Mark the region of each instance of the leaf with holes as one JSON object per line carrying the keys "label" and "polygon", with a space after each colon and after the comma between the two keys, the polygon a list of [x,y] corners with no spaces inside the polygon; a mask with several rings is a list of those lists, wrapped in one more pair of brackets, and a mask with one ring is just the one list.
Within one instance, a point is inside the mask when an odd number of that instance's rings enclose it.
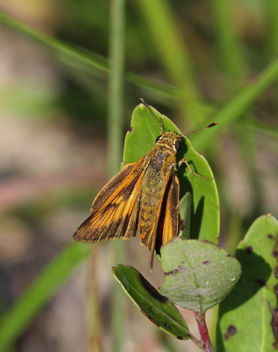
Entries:
{"label": "leaf with holes", "polygon": [[229,352],[235,351],[239,352],[252,351],[261,351],[266,352],[274,351],[278,346],[278,332],[277,328],[278,324],[277,316],[278,308],[277,304],[278,292],[278,282],[277,278],[278,266],[278,221],[269,214],[260,217],[254,222],[248,231],[244,239],[239,245],[236,252],[236,257],[240,262],[242,266],[242,276],[232,293],[219,305],[219,321],[217,329],[217,350]]}
{"label": "leaf with holes", "polygon": [[173,240],[162,247],[161,254],[161,260],[162,266],[165,276],[165,281],[159,292],[168,297],[170,301],[180,306],[194,311],[203,312],[217,304],[227,296],[239,279],[241,272],[241,268],[239,262],[225,251],[210,243],[197,240],[188,240],[178,237]]}

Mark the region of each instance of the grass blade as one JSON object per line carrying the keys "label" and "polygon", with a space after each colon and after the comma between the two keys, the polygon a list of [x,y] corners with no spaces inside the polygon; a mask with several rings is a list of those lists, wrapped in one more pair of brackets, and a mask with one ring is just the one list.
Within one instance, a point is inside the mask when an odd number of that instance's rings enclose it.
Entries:
{"label": "grass blade", "polygon": [[[0,11],[0,21],[6,25],[13,28],[19,32],[24,34],[33,39],[55,50],[58,55],[64,55],[70,59],[74,59],[79,63],[87,65],[87,70],[91,69],[100,71],[105,73],[109,72],[108,61],[92,53],[88,53],[63,42],[30,27]],[[173,99],[177,99],[177,90],[169,85],[158,83],[130,72],[126,72],[125,77],[127,81],[141,87],[163,95]]]}
{"label": "grass blade", "polygon": [[[123,129],[124,119],[123,115],[124,75],[125,52],[124,48],[125,30],[125,0],[115,0],[110,3],[110,42],[109,53],[110,59],[109,82],[108,111],[108,145],[109,149],[108,160],[108,169],[111,177],[118,172],[122,161],[123,139]],[[120,287],[114,283],[113,291],[112,314],[113,351],[118,352],[123,351],[123,341],[125,316],[124,311],[124,299]],[[125,257],[124,250],[124,244],[120,241],[116,241],[113,245],[114,255],[114,261],[119,262]]]}
{"label": "grass blade", "polygon": [[242,52],[239,41],[236,31],[232,22],[233,7],[233,3],[228,0],[210,0],[210,7],[211,7],[214,29],[218,50],[217,50],[219,55],[216,56],[220,58],[222,67],[229,78],[231,89],[236,84],[242,76],[245,70],[245,67],[242,55]]}
{"label": "grass blade", "polygon": [[176,24],[176,20],[170,4],[167,0],[151,0],[153,1],[143,0],[138,3],[140,4],[150,30],[150,35],[152,35],[154,44],[157,47],[158,55],[166,71],[173,83],[179,90],[179,96],[180,108],[184,115],[194,115],[194,121],[201,123],[204,117],[200,112],[198,108],[200,99],[198,89],[194,75],[194,68],[191,62],[190,54],[180,34]]}
{"label": "grass blade", "polygon": [[262,121],[256,120],[252,118],[248,117],[247,117],[242,120],[243,127],[244,126],[250,128],[255,131],[267,134],[267,135],[272,136],[278,138],[278,127],[270,125],[267,123]]}
{"label": "grass blade", "polygon": [[47,266],[34,281],[25,291],[16,302],[13,307],[6,312],[0,321],[0,351],[6,352],[8,349],[24,331],[28,325],[54,295],[59,288],[79,263],[88,256],[91,251],[92,247],[76,242],[72,242],[53,260]]}
{"label": "grass blade", "polygon": [[277,55],[278,51],[278,2],[275,0],[267,0],[263,2],[263,3],[266,9],[266,22],[268,31],[267,36],[268,39],[267,44],[269,47],[269,53],[272,55]]}
{"label": "grass blade", "polygon": [[[262,93],[269,85],[275,82],[278,78],[278,59],[276,59],[263,71],[254,83],[248,86],[243,89],[234,97],[228,102],[214,115],[213,120],[219,123],[222,129],[234,121],[242,115],[246,110]],[[191,139],[193,146],[197,149],[204,148],[209,142],[213,142],[214,138],[220,133],[218,128],[213,128],[206,131],[206,133],[193,135]]]}

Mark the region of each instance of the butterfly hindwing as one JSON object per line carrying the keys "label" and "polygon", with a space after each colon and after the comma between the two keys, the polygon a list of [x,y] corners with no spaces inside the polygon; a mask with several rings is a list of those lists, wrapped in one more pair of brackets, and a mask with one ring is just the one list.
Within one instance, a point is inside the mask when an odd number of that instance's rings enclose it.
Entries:
{"label": "butterfly hindwing", "polygon": [[178,227],[179,213],[178,209],[179,195],[179,183],[178,176],[174,175],[169,183],[164,196],[162,211],[160,216],[157,234],[156,247],[155,249],[158,254],[160,253],[160,247],[164,245],[170,241],[178,232]]}
{"label": "butterfly hindwing", "polygon": [[[179,195],[179,183],[177,177],[170,172],[168,172],[165,182],[156,203],[155,198],[150,200],[153,202],[153,209],[155,209],[156,215],[153,219],[153,222],[148,224],[148,227],[139,225],[140,242],[144,245],[150,250],[151,254],[149,259],[150,267],[152,267],[153,263],[154,250],[156,249],[158,253],[161,246],[169,241],[173,236],[177,234],[178,218],[178,211],[174,208],[178,205],[178,200],[177,196]],[[143,223],[145,222],[144,213],[142,214],[140,209],[139,211],[139,218],[141,218]],[[166,221],[171,220],[171,225],[167,224]],[[156,209],[156,204],[157,203],[158,207]],[[172,213],[173,211],[173,217],[172,219]]]}

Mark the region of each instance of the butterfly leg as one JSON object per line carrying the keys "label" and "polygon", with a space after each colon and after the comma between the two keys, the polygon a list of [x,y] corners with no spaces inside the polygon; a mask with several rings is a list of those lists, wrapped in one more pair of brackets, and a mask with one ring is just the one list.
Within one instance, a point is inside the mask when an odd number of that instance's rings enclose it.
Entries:
{"label": "butterfly leg", "polygon": [[200,175],[199,174],[194,172],[185,158],[184,158],[180,160],[178,164],[178,168],[179,167],[184,163],[186,164],[189,169],[190,173],[191,173],[201,178],[207,179],[209,180],[213,180],[216,178],[210,178]]}

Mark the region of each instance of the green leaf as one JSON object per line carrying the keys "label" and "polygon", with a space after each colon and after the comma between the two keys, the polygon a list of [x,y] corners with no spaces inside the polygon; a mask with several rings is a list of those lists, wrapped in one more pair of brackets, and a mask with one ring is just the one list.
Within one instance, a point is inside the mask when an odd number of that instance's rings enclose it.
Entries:
{"label": "green leaf", "polygon": [[161,260],[162,266],[165,276],[165,281],[159,292],[169,298],[170,301],[180,306],[194,311],[203,312],[217,304],[227,296],[239,279],[241,272],[240,264],[237,260],[225,251],[211,243],[197,240],[186,240],[180,237],[179,236],[161,248]]}
{"label": "green leaf", "polygon": [[[217,190],[215,180],[206,180],[190,173],[183,163],[177,173],[180,181],[181,197],[187,192],[192,193],[193,207],[191,218],[191,227],[190,232],[192,238],[197,238],[215,243],[218,241],[219,225],[219,211],[218,207],[219,203]],[[155,145],[156,138],[160,135],[160,130],[144,105],[140,104],[133,110],[131,125],[132,131],[127,133],[125,140],[124,152],[123,159],[125,163],[130,163],[135,162],[148,153]],[[212,172],[206,160],[194,150],[190,142],[187,138],[183,138],[182,146],[177,154],[177,160],[184,158],[188,161],[193,170],[199,174],[206,177],[213,177]],[[162,119],[165,132],[169,130],[180,133],[179,129],[174,125],[172,121],[165,116],[160,114],[157,110],[152,107],[150,108],[160,124],[160,116]],[[205,131],[200,133],[207,133]]]}
{"label": "green leaf", "polygon": [[179,236],[189,239],[190,237],[190,225],[191,211],[192,197],[190,192],[187,192],[180,201],[179,205],[180,225],[180,231]]}
{"label": "green leaf", "polygon": [[277,304],[274,290],[278,283],[275,272],[277,276],[278,230],[278,223],[276,219],[269,214],[259,217],[251,226],[244,239],[240,244],[236,252],[236,257],[242,265],[242,276],[235,288],[225,301],[220,304],[219,311],[219,324],[217,330],[217,351],[235,351],[239,352],[244,351],[258,351],[269,352],[274,350],[272,346],[274,339],[271,323],[272,317],[269,304],[275,308]]}
{"label": "green leaf", "polygon": [[179,310],[167,298],[159,294],[157,290],[133,267],[120,264],[116,267],[113,268],[113,273],[118,282],[120,283],[127,294],[142,312],[156,325],[169,334],[181,340],[186,340],[192,338],[187,325]]}

